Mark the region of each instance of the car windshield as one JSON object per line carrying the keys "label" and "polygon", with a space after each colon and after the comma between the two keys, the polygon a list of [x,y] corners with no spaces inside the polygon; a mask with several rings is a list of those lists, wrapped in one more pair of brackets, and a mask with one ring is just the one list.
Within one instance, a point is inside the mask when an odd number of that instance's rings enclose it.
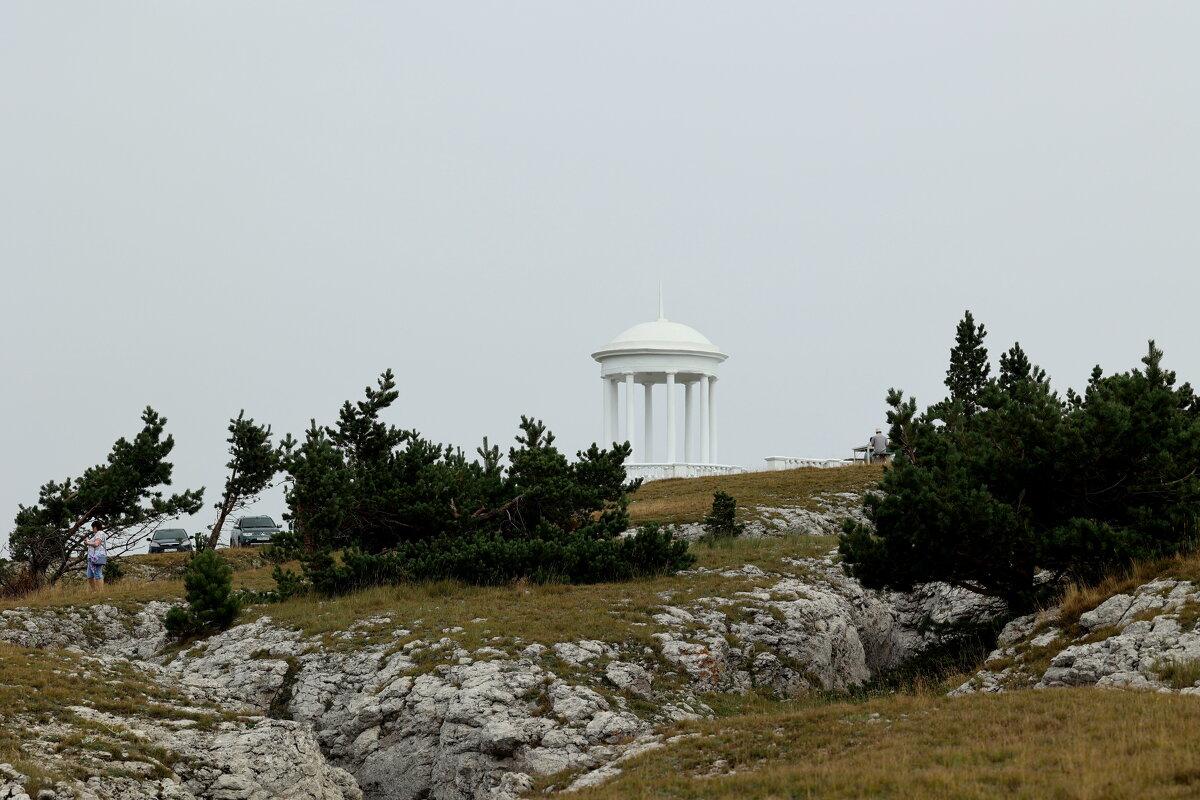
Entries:
{"label": "car windshield", "polygon": [[170,540],[186,538],[187,536],[186,531],[182,529],[164,529],[156,531],[153,535],[154,540]]}
{"label": "car windshield", "polygon": [[251,528],[276,528],[275,524],[271,517],[256,517],[244,518],[240,523],[240,527],[244,529]]}

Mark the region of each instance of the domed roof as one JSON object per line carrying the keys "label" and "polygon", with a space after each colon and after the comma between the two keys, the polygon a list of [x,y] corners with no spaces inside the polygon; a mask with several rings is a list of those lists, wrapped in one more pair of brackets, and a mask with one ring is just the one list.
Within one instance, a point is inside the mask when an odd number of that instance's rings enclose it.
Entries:
{"label": "domed roof", "polygon": [[723,356],[715,345],[698,331],[690,326],[660,318],[655,321],[640,323],[629,328],[618,335],[608,344],[592,355],[594,358],[617,352],[656,350],[713,354]]}

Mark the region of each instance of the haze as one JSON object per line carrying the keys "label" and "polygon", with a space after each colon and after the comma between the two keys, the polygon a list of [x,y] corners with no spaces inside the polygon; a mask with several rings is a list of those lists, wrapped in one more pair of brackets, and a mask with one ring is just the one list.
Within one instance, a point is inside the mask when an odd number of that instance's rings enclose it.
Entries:
{"label": "haze", "polygon": [[[600,369],[588,356],[627,326],[654,318],[661,282],[668,318],[696,327],[729,354],[720,382],[720,461],[758,469],[766,456],[844,457],[884,420],[886,389],[901,386],[925,404],[941,397],[947,353],[964,308],[987,326],[993,357],[1017,339],[1062,389],[1081,386],[1094,363],[1114,372],[1135,366],[1153,337],[1182,379],[1197,381],[1200,347],[1195,331],[1198,240],[1198,6],[1181,3],[718,3],[694,2],[335,3],[7,2],[0,6],[0,331],[3,372],[0,510],[8,521],[46,480],[75,476],[104,458],[116,437],[135,435],[146,404],[163,413],[176,440],[174,489],[207,485],[210,507],[224,479],[226,424],[242,409],[280,434],[335,420],[338,407],[391,366],[402,388],[388,421],[472,451],[485,435],[507,448],[522,413],[543,418],[571,454],[601,435]],[[254,510],[280,516],[283,498],[273,491]],[[184,524],[193,530],[213,520],[209,510]]]}

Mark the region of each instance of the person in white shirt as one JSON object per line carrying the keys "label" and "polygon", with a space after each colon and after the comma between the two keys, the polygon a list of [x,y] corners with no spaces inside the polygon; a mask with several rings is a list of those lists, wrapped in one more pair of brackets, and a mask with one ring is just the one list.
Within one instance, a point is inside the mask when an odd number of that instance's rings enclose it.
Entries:
{"label": "person in white shirt", "polygon": [[98,521],[92,521],[92,538],[84,540],[88,550],[88,558],[87,575],[89,587],[92,591],[102,591],[104,586],[103,569],[107,559],[106,540],[102,524]]}

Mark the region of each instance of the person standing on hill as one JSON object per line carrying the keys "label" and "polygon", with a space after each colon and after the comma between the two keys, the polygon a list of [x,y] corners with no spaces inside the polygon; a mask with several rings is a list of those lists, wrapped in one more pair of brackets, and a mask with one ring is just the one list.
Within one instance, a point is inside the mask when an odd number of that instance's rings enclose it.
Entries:
{"label": "person standing on hill", "polygon": [[870,444],[872,452],[871,462],[885,462],[889,459],[888,448],[889,443],[887,435],[883,434],[882,429],[877,428],[874,435],[870,439]]}
{"label": "person standing on hill", "polygon": [[107,560],[106,539],[101,522],[93,521],[91,525],[92,531],[92,538],[84,540],[88,551],[88,558],[87,575],[89,587],[92,591],[102,591],[104,586],[103,569]]}

